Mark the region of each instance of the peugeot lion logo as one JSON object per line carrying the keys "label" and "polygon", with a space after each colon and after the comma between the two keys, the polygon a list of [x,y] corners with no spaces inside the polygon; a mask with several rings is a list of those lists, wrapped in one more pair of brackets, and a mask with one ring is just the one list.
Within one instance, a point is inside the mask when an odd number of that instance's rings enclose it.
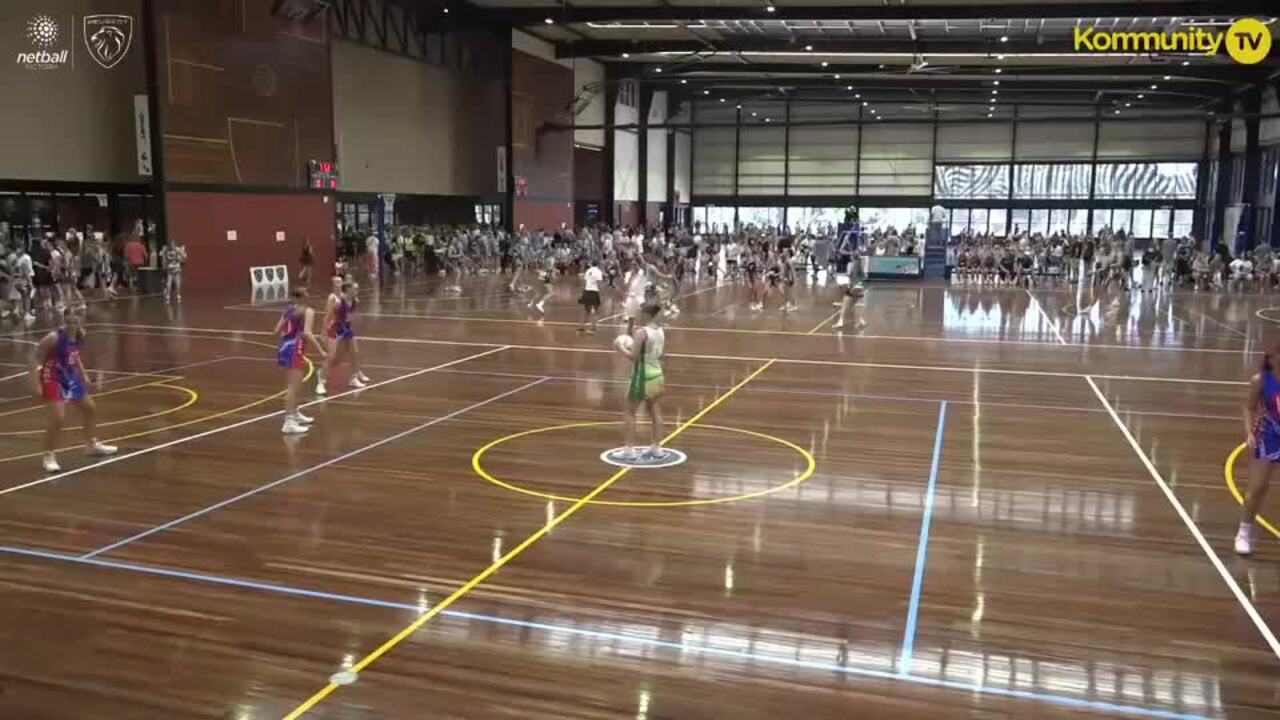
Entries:
{"label": "peugeot lion logo", "polygon": [[130,47],[133,33],[133,18],[126,15],[100,14],[83,17],[84,40],[89,56],[105,69],[110,69],[119,63],[126,55]]}

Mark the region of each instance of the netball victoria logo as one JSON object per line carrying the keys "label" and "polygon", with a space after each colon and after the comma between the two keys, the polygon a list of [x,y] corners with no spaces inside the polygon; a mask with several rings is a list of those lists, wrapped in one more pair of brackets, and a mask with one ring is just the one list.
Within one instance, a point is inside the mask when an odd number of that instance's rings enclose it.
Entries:
{"label": "netball victoria logo", "polygon": [[27,51],[17,53],[16,63],[28,69],[37,70],[56,70],[69,62],[69,50],[65,45],[61,27],[55,18],[46,14],[36,14],[25,24],[24,37],[31,49]]}
{"label": "netball victoria logo", "polygon": [[100,14],[83,17],[83,35],[89,56],[103,68],[110,69],[119,63],[126,55],[130,47],[133,33],[134,21],[130,15]]}

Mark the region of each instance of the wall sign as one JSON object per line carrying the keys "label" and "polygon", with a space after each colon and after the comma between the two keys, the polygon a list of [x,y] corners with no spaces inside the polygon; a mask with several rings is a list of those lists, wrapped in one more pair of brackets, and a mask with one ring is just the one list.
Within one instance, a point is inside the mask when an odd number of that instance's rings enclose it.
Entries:
{"label": "wall sign", "polygon": [[144,94],[134,94],[134,105],[135,140],[137,161],[137,170],[139,175],[146,176],[152,176],[151,143],[151,134],[149,118],[148,96]]}
{"label": "wall sign", "polygon": [[126,55],[130,47],[134,29],[134,21],[132,16],[112,14],[87,15],[83,19],[83,35],[86,48],[90,57],[105,69],[110,69],[119,63]]}
{"label": "wall sign", "polygon": [[25,50],[16,54],[15,63],[28,70],[56,70],[73,63],[70,40],[62,21],[53,15],[41,13],[31,17],[24,26],[22,46]]}

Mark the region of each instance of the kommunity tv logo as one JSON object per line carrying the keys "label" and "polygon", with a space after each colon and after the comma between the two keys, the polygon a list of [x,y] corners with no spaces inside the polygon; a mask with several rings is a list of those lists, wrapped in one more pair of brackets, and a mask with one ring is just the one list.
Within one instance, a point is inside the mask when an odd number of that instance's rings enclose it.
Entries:
{"label": "kommunity tv logo", "polygon": [[1074,30],[1074,51],[1079,52],[1122,53],[1202,53],[1211,57],[1224,49],[1232,59],[1241,64],[1257,64],[1268,56],[1272,43],[1271,31],[1267,24],[1253,18],[1244,18],[1235,21],[1224,31],[1207,30],[1198,26],[1175,30],[1155,31],[1107,31],[1077,26]]}

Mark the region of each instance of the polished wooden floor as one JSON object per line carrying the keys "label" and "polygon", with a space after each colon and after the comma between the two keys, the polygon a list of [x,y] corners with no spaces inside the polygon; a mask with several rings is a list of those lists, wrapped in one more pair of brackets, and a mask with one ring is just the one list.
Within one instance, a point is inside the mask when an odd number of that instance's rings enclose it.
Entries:
{"label": "polished wooden floor", "polygon": [[[42,415],[17,375],[41,326],[7,329],[0,349],[0,668],[0,719],[560,719],[1150,717],[1258,718],[1280,716],[1280,649],[1270,629],[1280,623],[1280,539],[1267,535],[1250,562],[1229,551],[1238,513],[1223,467],[1240,438],[1239,404],[1261,340],[1280,328],[1280,297],[1167,294],[1157,295],[876,284],[868,294],[863,334],[832,333],[833,287],[802,287],[796,313],[751,313],[739,286],[690,286],[668,338],[669,428],[687,464],[621,474],[599,456],[618,442],[623,362],[609,350],[617,316],[596,337],[576,334],[575,289],[565,282],[542,319],[493,279],[476,278],[453,297],[434,279],[394,282],[365,300],[356,322],[372,387],[310,406],[316,427],[304,438],[282,438],[270,331],[280,304],[249,297],[194,299],[174,308],[153,297],[93,305],[87,359],[99,377],[104,439],[116,438],[123,455],[92,465],[67,433],[62,474],[43,477],[38,460]],[[1267,509],[1280,520],[1280,496]]]}

